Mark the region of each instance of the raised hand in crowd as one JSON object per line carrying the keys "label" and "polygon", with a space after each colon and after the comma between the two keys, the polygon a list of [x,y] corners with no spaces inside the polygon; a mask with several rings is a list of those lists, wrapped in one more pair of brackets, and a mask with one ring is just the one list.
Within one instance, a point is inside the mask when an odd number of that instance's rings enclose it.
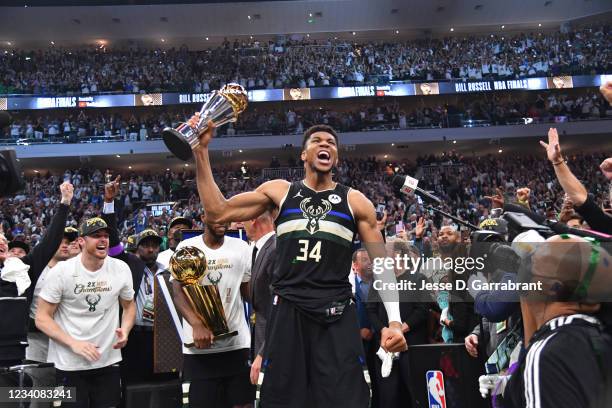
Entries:
{"label": "raised hand in crowd", "polygon": [[70,205],[74,194],[74,189],[73,185],[69,182],[65,181],[67,182],[63,182],[60,186],[61,198],[61,204]]}
{"label": "raised hand in crowd", "polygon": [[424,217],[420,217],[418,220],[418,221],[415,228],[415,237],[418,239],[422,238],[425,230],[425,219]]}
{"label": "raised hand in crowd", "polygon": [[550,128],[548,132],[548,143],[540,140],[540,145],[546,149],[547,158],[553,165],[557,165],[561,163],[563,159],[559,142],[559,138],[558,133],[556,128]]}
{"label": "raised hand in crowd", "polygon": [[119,174],[115,179],[114,181],[111,181],[105,184],[104,189],[104,201],[108,203],[113,202],[113,201],[117,195],[120,187],[120,183],[121,177]]}
{"label": "raised hand in crowd", "polygon": [[612,104],[612,81],[607,81],[600,86],[600,91],[603,96],[608,102],[608,103]]}
{"label": "raised hand in crowd", "polygon": [[499,188],[495,188],[496,194],[492,196],[486,196],[483,198],[490,200],[492,204],[492,208],[503,208],[504,206],[504,198],[502,190]]}
{"label": "raised hand in crowd", "polygon": [[601,163],[600,168],[605,176],[608,180],[612,180],[612,157],[609,157]]}

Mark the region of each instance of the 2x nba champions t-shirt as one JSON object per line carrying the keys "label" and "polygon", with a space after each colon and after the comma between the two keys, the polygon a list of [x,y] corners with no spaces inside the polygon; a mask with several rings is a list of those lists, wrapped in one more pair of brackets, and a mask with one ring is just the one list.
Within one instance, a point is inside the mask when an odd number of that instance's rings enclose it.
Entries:
{"label": "2x nba champions t-shirt", "polygon": [[[183,347],[183,354],[203,354],[216,353],[242,349],[250,347],[250,332],[245,315],[240,289],[241,283],[250,281],[250,268],[252,248],[243,240],[225,236],[223,245],[217,249],[210,249],[204,244],[203,236],[200,235],[183,241],[177,246],[177,250],[184,247],[191,246],[198,248],[205,253],[207,261],[207,275],[199,281],[200,285],[216,285],[222,302],[229,331],[238,331],[238,335],[220,340],[213,340],[212,346],[207,349],[200,349]],[[193,329],[184,318],[183,323],[184,338],[187,343],[193,342]]]}

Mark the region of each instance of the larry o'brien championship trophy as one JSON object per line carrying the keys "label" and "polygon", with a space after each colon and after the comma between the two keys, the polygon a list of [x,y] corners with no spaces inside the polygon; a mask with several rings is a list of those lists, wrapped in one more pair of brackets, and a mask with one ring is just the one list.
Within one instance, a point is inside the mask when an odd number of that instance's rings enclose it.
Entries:
{"label": "larry o'brien championship trophy", "polygon": [[[204,252],[195,247],[183,247],[175,252],[171,258],[169,264],[170,271],[174,279],[181,282],[183,291],[190,303],[192,308],[205,325],[213,334],[215,339],[221,339],[238,335],[237,331],[230,332],[225,315],[218,289],[216,285],[200,285],[199,281],[207,275],[207,261]],[[194,343],[185,344],[186,347],[192,347]]]}
{"label": "larry o'brien championship trophy", "polygon": [[191,127],[186,123],[182,123],[175,129],[168,127],[163,130],[162,134],[164,143],[170,152],[183,161],[188,161],[193,157],[192,150],[199,145],[199,135],[206,131],[208,121],[212,120],[217,127],[230,122],[235,122],[240,114],[247,108],[248,102],[248,96],[246,90],[239,84],[230,83],[226,85],[219,91],[214,91],[211,97],[201,108],[199,121],[195,127]]}

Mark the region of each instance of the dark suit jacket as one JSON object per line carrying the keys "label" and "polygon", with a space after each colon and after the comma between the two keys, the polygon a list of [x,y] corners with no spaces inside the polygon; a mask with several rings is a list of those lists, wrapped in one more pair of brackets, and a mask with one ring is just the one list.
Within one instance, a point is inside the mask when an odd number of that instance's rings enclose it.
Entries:
{"label": "dark suit jacket", "polygon": [[[400,316],[403,322],[407,323],[410,327],[410,331],[404,334],[408,345],[426,344],[428,341],[427,328],[427,324],[431,302],[430,297],[422,291],[400,291]],[[372,327],[375,333],[373,340],[376,344],[375,349],[378,349],[380,341],[380,335],[383,328],[388,326],[388,319],[386,310],[376,289],[370,288],[369,301],[366,305],[366,307]],[[419,273],[414,274],[406,273],[396,278],[398,282],[403,281],[413,281],[419,288],[421,285],[421,281],[425,278]]]}
{"label": "dark suit jacket", "polygon": [[265,338],[266,325],[270,312],[272,301],[272,293],[270,287],[275,261],[276,243],[276,235],[274,234],[268,240],[259,251],[254,265],[251,271],[251,278],[249,287],[251,303],[256,313],[256,318],[254,334],[254,349],[257,354],[262,353],[263,346]]}
{"label": "dark suit jacket", "polygon": [[[144,270],[146,266],[142,260],[136,256],[123,250],[122,252],[112,257],[123,261],[128,264],[132,274],[134,294],[134,301],[137,297],[144,274]],[[117,216],[114,212],[109,214],[102,214],[101,216],[105,221],[109,227],[110,232],[109,235],[109,245],[111,248],[116,246],[120,243],[117,225]]]}

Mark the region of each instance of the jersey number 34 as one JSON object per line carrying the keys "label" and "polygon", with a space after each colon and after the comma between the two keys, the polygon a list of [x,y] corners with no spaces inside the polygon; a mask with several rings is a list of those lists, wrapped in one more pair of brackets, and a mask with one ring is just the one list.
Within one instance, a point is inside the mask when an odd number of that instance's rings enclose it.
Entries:
{"label": "jersey number 34", "polygon": [[298,243],[300,247],[300,255],[296,257],[296,261],[308,261],[309,258],[315,260],[315,262],[319,262],[321,258],[321,253],[320,255],[321,247],[321,241],[317,241],[310,250],[310,240],[299,240]]}

